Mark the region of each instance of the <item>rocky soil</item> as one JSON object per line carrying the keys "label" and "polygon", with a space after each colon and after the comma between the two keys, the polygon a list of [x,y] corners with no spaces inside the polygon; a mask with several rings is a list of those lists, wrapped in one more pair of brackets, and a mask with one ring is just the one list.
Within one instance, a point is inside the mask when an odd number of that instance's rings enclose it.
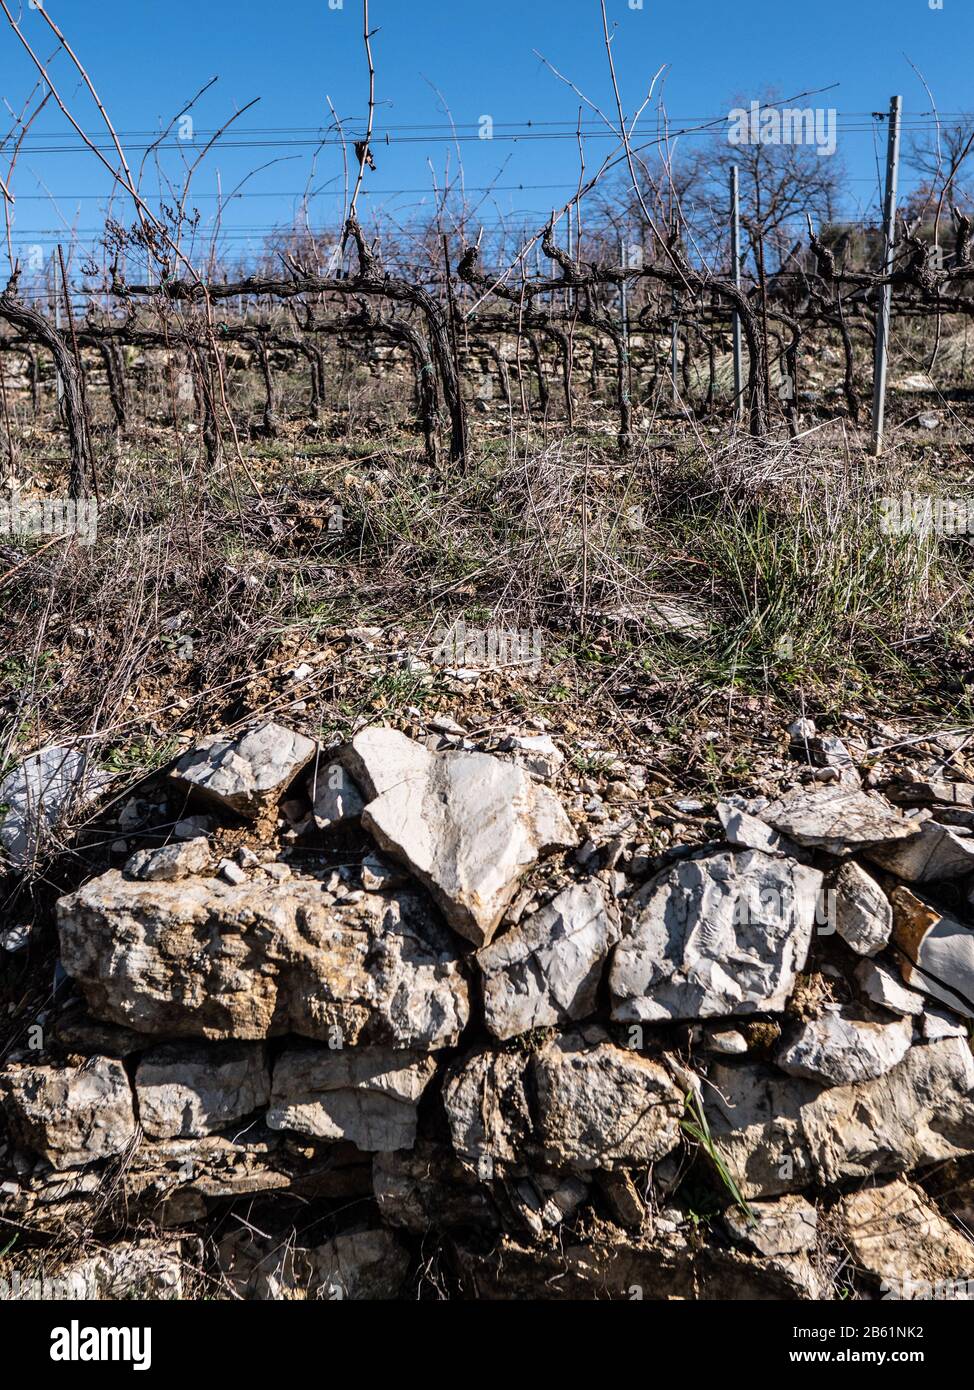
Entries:
{"label": "rocky soil", "polygon": [[1,1289],[16,1298],[48,1279],[82,1297],[370,1298],[788,1298],[969,1297],[974,1284],[974,1097],[974,778],[964,733],[919,741],[851,722],[843,738],[798,719],[748,795],[682,796],[664,773],[596,748],[584,769],[541,724],[480,730],[418,712],[402,729],[370,724],[331,744],[269,718],[199,740],[160,774],[125,793],[76,748],[47,748],[8,774],[0,791],[0,842],[11,875],[38,860],[67,806],[88,808],[87,834],[104,844],[104,866],[56,897],[56,939],[28,922],[4,930],[3,968],[19,981],[0,1078]]}

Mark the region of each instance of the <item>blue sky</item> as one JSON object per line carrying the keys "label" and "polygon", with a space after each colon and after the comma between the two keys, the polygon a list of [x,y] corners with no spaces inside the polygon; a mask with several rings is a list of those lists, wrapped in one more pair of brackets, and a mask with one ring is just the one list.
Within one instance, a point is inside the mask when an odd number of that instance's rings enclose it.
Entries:
{"label": "blue sky", "polygon": [[[214,212],[217,171],[225,193],[260,165],[282,160],[254,174],[223,216],[230,252],[245,254],[269,228],[289,223],[308,178],[315,133],[329,124],[328,95],[352,135],[364,122],[366,83],[359,0],[332,8],[323,0],[43,0],[85,63],[137,166],[138,148],[210,78],[220,76],[195,113],[196,147],[235,110],[260,97],[196,173],[194,188],[204,227]],[[535,121],[534,137],[515,141],[467,139],[460,146],[468,192],[496,184],[479,211],[487,226],[512,215],[535,222],[570,195],[579,174],[574,130],[579,98],[545,68],[540,52],[608,113],[614,109],[596,0],[371,0],[378,101],[377,172],[368,174],[362,214],[374,207],[402,222],[430,207],[432,182],[457,169],[446,106],[463,136],[475,137],[481,116],[491,115],[497,137]],[[840,111],[839,153],[849,170],[851,195],[865,208],[876,198],[876,151],[885,137],[868,114],[885,108],[893,92],[903,93],[908,127],[930,104],[910,61],[923,73],[943,114],[974,108],[970,74],[974,48],[974,0],[945,0],[938,11],[926,0],[821,0],[805,5],[768,0],[732,5],[725,0],[607,1],[616,61],[627,110],[640,103],[656,70],[666,63],[665,100],[672,125],[727,113],[732,96],[757,97],[770,86],[787,95],[832,86],[814,101]],[[32,131],[14,177],[16,244],[41,243],[47,250],[74,225],[85,242],[99,225],[107,179],[90,153],[42,152],[41,145],[77,145],[52,102]],[[0,14],[0,95],[18,110],[34,81],[30,62]],[[318,155],[313,219],[328,220],[341,187],[341,150],[330,146]],[[103,133],[76,76],[62,55],[51,68],[75,114],[89,131]],[[55,47],[50,33],[24,0],[23,32],[45,57]],[[592,138],[586,156],[591,169],[606,142]],[[167,151],[166,166],[175,175],[179,159]]]}

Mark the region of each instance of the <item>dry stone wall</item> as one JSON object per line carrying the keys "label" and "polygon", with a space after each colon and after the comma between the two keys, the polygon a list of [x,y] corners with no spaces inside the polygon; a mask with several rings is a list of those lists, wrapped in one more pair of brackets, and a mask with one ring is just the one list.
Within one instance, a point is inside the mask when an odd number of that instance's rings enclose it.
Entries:
{"label": "dry stone wall", "polygon": [[[850,1251],[857,1292],[877,1294],[883,1280],[974,1278],[971,1242],[935,1208],[916,1178],[974,1154],[974,1065],[966,1023],[974,1014],[974,934],[970,913],[974,789],[954,782],[864,789],[849,750],[822,739],[815,760],[830,775],[779,796],[718,805],[713,838],[649,856],[583,837],[583,816],[557,790],[562,755],[546,736],[530,735],[487,753],[456,731],[418,741],[390,728],[365,727],[347,744],[326,749],[301,733],[271,723],[207,738],[175,763],[168,788],[182,828],[62,897],[56,906],[60,964],[69,981],[43,1053],[15,1050],[0,1073],[5,1125],[3,1211],[31,1230],[84,1232],[131,1257],[118,1216],[199,1250],[199,1273],[233,1298],[410,1297],[418,1290],[481,1297],[836,1297],[830,1250]],[[219,821],[242,830],[237,855],[220,859],[211,829]],[[239,1201],[263,1213],[257,1224],[233,1221]],[[687,1217],[692,1207],[705,1211],[703,1234]],[[444,1263],[430,1274],[430,1238]]]}

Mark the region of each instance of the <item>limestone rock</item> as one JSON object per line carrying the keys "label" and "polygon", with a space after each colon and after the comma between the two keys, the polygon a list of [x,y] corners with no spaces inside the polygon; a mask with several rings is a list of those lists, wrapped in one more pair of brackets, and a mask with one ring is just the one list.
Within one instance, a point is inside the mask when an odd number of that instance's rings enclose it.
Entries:
{"label": "limestone rock", "polygon": [[212,832],[214,825],[213,817],[206,815],[191,815],[178,820],[173,827],[173,834],[176,839],[189,840],[206,837]]}
{"label": "limestone rock", "polygon": [[507,1235],[485,1252],[482,1242],[468,1245],[457,1241],[453,1253],[461,1274],[464,1296],[469,1298],[550,1301],[634,1300],[789,1299],[809,1296],[808,1284],[782,1261],[771,1262],[748,1257],[741,1251],[720,1249],[711,1244],[697,1251],[667,1239],[576,1242],[520,1242]]}
{"label": "limestone rock", "polygon": [[126,1057],[145,1050],[147,1043],[146,1037],[131,1030],[112,1024],[98,1022],[87,1013],[81,1000],[67,1001],[64,1009],[56,1015],[50,1025],[50,1037],[62,1051],[89,1055],[98,1054],[114,1057]]}
{"label": "limestone rock", "polygon": [[922,1039],[932,1042],[955,1037],[968,1038],[968,1025],[947,1009],[932,1006],[924,1010],[919,1022]]}
{"label": "limestone rock", "polygon": [[902,1060],[911,1046],[913,1033],[912,1024],[908,1017],[887,1021],[878,1016],[849,1008],[841,1011],[828,1009],[818,1017],[803,1024],[792,1041],[778,1051],[775,1058],[777,1066],[790,1075],[819,1081],[826,1085],[845,1085],[881,1076]]}
{"label": "limestone rock", "polygon": [[904,982],[909,986],[935,998],[966,1018],[974,1018],[974,930],[922,900],[902,885],[892,892],[894,919],[893,938],[901,953],[900,964]]}
{"label": "limestone rock", "polygon": [[538,1027],[583,1019],[593,1012],[604,962],[617,933],[607,914],[604,900],[598,885],[588,884],[566,888],[546,906],[477,954],[477,959],[484,976],[484,1003],[487,1025],[497,1038],[505,1039]]}
{"label": "limestone rock", "polygon": [[800,1194],[790,1194],[771,1201],[759,1201],[750,1204],[750,1217],[738,1207],[732,1206],[723,1213],[723,1220],[733,1238],[750,1245],[760,1254],[766,1257],[795,1255],[814,1249],[817,1242],[817,1212],[815,1207]]}
{"label": "limestone rock", "polygon": [[92,802],[108,786],[109,775],[94,768],[86,754],[78,748],[67,746],[49,746],[32,755],[0,780],[0,869],[5,861],[20,869],[42,852],[44,842],[60,819]]}
{"label": "limestone rock", "polygon": [[224,1235],[217,1247],[217,1262],[223,1279],[234,1298],[245,1301],[295,1301],[307,1299],[311,1281],[311,1263],[308,1249],[296,1246],[292,1239],[278,1240],[260,1237],[249,1227]]}
{"label": "limestone rock", "polygon": [[739,1031],[732,1029],[715,1029],[706,1033],[703,1040],[706,1050],[716,1054],[725,1055],[744,1055],[748,1050],[748,1044],[746,1039]]}
{"label": "limestone rock", "polygon": [[41,1231],[64,1234],[65,1227],[117,1234],[119,1207],[123,1205],[133,1226],[144,1220],[168,1227],[199,1221],[236,1198],[277,1193],[301,1203],[318,1199],[345,1203],[371,1197],[371,1157],[345,1143],[317,1144],[267,1129],[259,1119],[248,1119],[224,1134],[190,1138],[147,1140],[109,1167],[115,1201],[105,1205],[106,1174],[100,1166],[65,1172],[33,1173],[23,1186],[10,1183],[3,1190],[3,1214]]}
{"label": "limestone rock", "polygon": [[899,1173],[924,1165],[974,1152],[974,1058],[965,1040],[953,1039],[912,1047],[898,1065],[879,1078],[847,1086],[829,1087],[790,1077],[759,1063],[729,1061],[713,1064],[704,1093],[706,1112],[715,1146],[746,1199],[869,1177],[877,1173]]}
{"label": "limestone rock", "polygon": [[430,732],[462,739],[467,735],[468,730],[449,715],[443,714],[430,719],[427,726]]}
{"label": "limestone rock", "polygon": [[455,1045],[468,1017],[468,991],[456,951],[446,932],[430,919],[429,905],[417,893],[363,894],[359,901],[336,905],[317,879],[293,878],[284,883],[254,881],[235,887],[214,879],[150,883],[127,880],[112,870],[58,903],[61,955],[65,970],[78,981],[94,1017],[135,1029],[174,1037],[255,1040],[290,1031],[323,1041],[427,1049]]}
{"label": "limestone rock", "polygon": [[533,1061],[532,1080],[538,1108],[538,1138],[545,1162],[584,1171],[650,1164],[671,1151],[679,1142],[685,1095],[667,1070],[657,1062],[597,1038],[599,1030],[591,1029],[557,1038],[538,1053]]}
{"label": "limestone rock", "polygon": [[962,809],[974,809],[974,785],[966,783],[958,783],[935,779],[924,779],[916,781],[901,782],[886,789],[886,794],[891,800],[909,807],[922,805],[947,806]]}
{"label": "limestone rock", "polygon": [[836,931],[859,956],[874,956],[887,944],[892,928],[892,911],[889,901],[879,885],[856,863],[848,860],[835,875],[834,886],[836,897]]}
{"label": "limestone rock", "polygon": [[42,1269],[9,1273],[0,1263],[0,1296],[19,1301],[127,1301],[135,1299],[156,1301],[177,1300],[192,1296],[188,1276],[191,1268],[182,1249],[190,1241],[151,1241],[141,1242],[121,1241],[95,1253],[67,1263],[55,1262],[52,1274]]}
{"label": "limestone rock", "polygon": [[954,830],[928,819],[921,826],[917,834],[896,844],[878,847],[869,852],[869,858],[888,871],[909,882],[924,883],[961,877],[974,872],[974,840],[960,836]]}
{"label": "limestone rock", "polygon": [[740,808],[720,801],[716,807],[716,813],[723,827],[728,842],[735,847],[759,850],[770,853],[781,851],[786,845],[784,838],[761,820]]}
{"label": "limestone rock", "polygon": [[627,1230],[637,1232],[641,1230],[646,1219],[647,1210],[644,1198],[646,1192],[640,1193],[640,1186],[647,1187],[645,1181],[639,1185],[633,1180],[633,1176],[625,1169],[599,1171],[596,1175],[598,1189],[614,1221]]}
{"label": "limestone rock", "polygon": [[363,888],[371,892],[379,891],[400,886],[408,881],[408,876],[400,866],[394,864],[377,854],[369,854],[363,860],[360,873]]}
{"label": "limestone rock", "polygon": [[282,794],[315,754],[317,746],[312,740],[273,722],[265,722],[245,731],[231,735],[219,734],[206,737],[178,760],[170,776],[178,787],[187,792],[194,792],[241,816],[256,818]]}
{"label": "limestone rock", "polygon": [[[583,1172],[651,1163],[672,1150],[679,1141],[685,1096],[668,1069],[655,1061],[610,1043],[601,1029],[589,1028],[556,1038],[532,1055],[478,1053],[461,1066],[444,1085],[443,1098],[455,1148],[462,1157],[478,1164],[482,1176],[490,1176],[494,1161],[509,1164],[532,1156],[549,1165]],[[534,1096],[534,1108],[529,1107],[528,1095]]]}
{"label": "limestone rock", "polygon": [[501,746],[501,751],[514,752],[516,761],[529,772],[544,781],[550,781],[556,776],[564,762],[564,756],[547,733],[538,735],[512,736],[504,740]]}
{"label": "limestone rock", "polygon": [[963,1287],[961,1296],[971,1298],[974,1245],[943,1217],[922,1193],[902,1179],[842,1196],[835,1210],[838,1230],[856,1267],[882,1281],[886,1297],[912,1299],[951,1296],[950,1285],[959,1280]]}
{"label": "limestone rock", "polygon": [[403,785],[422,781],[426,774],[429,752],[425,747],[396,730],[382,726],[372,726],[358,732],[349,743],[338,752],[338,759],[351,775],[366,801],[372,801],[386,792]]}
{"label": "limestone rock", "polygon": [[75,1167],[123,1153],[137,1133],[131,1088],[122,1062],[98,1056],[79,1068],[50,1065],[13,1066],[0,1075],[0,1091],[6,1099],[5,1109],[14,1134],[25,1147],[47,1159],[57,1169]]}
{"label": "limestone rock", "polygon": [[223,1276],[235,1296],[248,1301],[365,1300],[395,1299],[400,1293],[408,1270],[408,1254],[394,1235],[381,1229],[345,1232],[316,1247],[297,1246],[287,1233],[278,1239],[260,1237],[247,1229],[225,1236],[218,1246],[218,1259]]}
{"label": "limestone rock", "polygon": [[649,625],[681,637],[700,639],[706,639],[711,633],[711,624],[706,613],[698,606],[680,599],[652,599],[637,616]]}
{"label": "limestone rock", "polygon": [[575,1214],[588,1197],[590,1190],[590,1182],[573,1174],[563,1177],[547,1174],[539,1174],[518,1182],[516,1190],[520,1212],[527,1217],[527,1223],[540,1237],[546,1228],[551,1229],[558,1226]]}
{"label": "limestone rock", "polygon": [[265,1049],[261,1044],[232,1043],[197,1046],[182,1044],[166,1045],[144,1054],[138,1063],[135,1085],[140,1121],[146,1134],[155,1138],[185,1138],[213,1133],[267,1105],[270,1093],[270,1078]]}
{"label": "limestone rock", "polygon": [[437,1068],[434,1057],[375,1047],[339,1050],[321,1049],[288,1050],[281,1054],[274,1067],[272,1095],[266,1122],[270,1128],[294,1130],[327,1140],[345,1139],[365,1151],[387,1152],[412,1147],[415,1139],[418,1101]]}
{"label": "limestone rock", "polygon": [[29,941],[33,924],[27,923],[18,923],[13,926],[0,930],[0,950],[13,954],[25,948]]}
{"label": "limestone rock", "polygon": [[338,761],[321,765],[309,779],[307,786],[312,805],[312,812],[316,826],[320,829],[328,829],[341,822],[352,822],[360,817],[364,806],[362,795],[347,770]]}
{"label": "limestone rock", "polygon": [[378,1228],[342,1234],[316,1248],[314,1252],[312,1287],[317,1298],[333,1300],[369,1301],[394,1299],[400,1294],[408,1270],[409,1260],[406,1250],[390,1232]]}
{"label": "limestone rock", "polygon": [[208,840],[203,837],[197,837],[153,849],[139,850],[129,858],[124,867],[124,872],[127,877],[148,881],[173,881],[205,873],[211,868],[213,859]]}
{"label": "limestone rock", "polygon": [[455,1151],[462,1157],[476,1164],[482,1176],[490,1177],[495,1161],[514,1163],[531,1135],[533,1125],[525,1084],[528,1060],[523,1054],[482,1051],[462,1063],[447,1076],[443,1088],[443,1101]]}
{"label": "limestone rock", "polygon": [[613,1018],[622,1021],[657,1021],[746,1014],[759,1011],[781,1011],[808,954],[822,874],[816,870],[760,851],[720,852],[699,855],[672,865],[647,883],[632,899],[624,921],[622,938],[615,951],[609,977]]}
{"label": "limestone rock", "polygon": [[496,1229],[502,1222],[488,1189],[457,1157],[449,1145],[421,1139],[413,1149],[376,1154],[373,1163],[373,1185],[376,1202],[383,1221],[417,1235],[453,1227]]}
{"label": "limestone rock", "polygon": [[857,966],[854,974],[859,988],[866,999],[894,1013],[906,1016],[917,1016],[924,1012],[924,1000],[922,995],[904,986],[899,976],[884,963],[866,959]]}
{"label": "limestone rock", "polygon": [[[361,767],[367,783],[383,789],[363,810],[362,824],[384,850],[405,865],[430,891],[452,928],[479,946],[489,943],[525,871],[547,850],[573,846],[578,839],[557,797],[518,767],[483,753],[450,750],[435,754],[395,734],[399,763],[381,762],[373,746],[379,740],[364,735],[393,734],[391,730],[365,731],[353,741],[353,768]],[[384,750],[393,741],[386,737],[381,740]]]}
{"label": "limestone rock", "polygon": [[908,838],[920,830],[918,823],[902,816],[877,793],[862,791],[841,784],[816,791],[796,790],[770,803],[757,813],[759,818],[804,847],[821,849],[833,855],[843,855]]}
{"label": "limestone rock", "polygon": [[810,740],[809,747],[812,762],[819,768],[832,770],[836,775],[835,779],[849,789],[857,789],[861,787],[861,780],[851,753],[842,739],[832,735],[817,735]]}

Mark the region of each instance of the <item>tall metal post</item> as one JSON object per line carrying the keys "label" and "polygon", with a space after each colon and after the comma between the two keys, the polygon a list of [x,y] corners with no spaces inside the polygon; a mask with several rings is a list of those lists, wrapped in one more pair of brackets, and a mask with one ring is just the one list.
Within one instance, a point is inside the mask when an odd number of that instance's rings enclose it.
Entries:
{"label": "tall metal post", "polygon": [[[623,337],[628,358],[629,342],[628,295],[627,283],[624,277],[620,283],[620,320]],[[620,241],[620,265],[624,272],[628,268],[628,248],[624,236]]]}
{"label": "tall metal post", "polygon": [[[877,309],[874,368],[873,421],[871,454],[876,457],[881,453],[884,432],[887,374],[892,292],[891,284],[886,283],[881,288]],[[881,274],[886,278],[890,275],[893,267],[900,139],[901,96],[894,96],[890,103],[884,214],[884,251]]]}
{"label": "tall metal post", "polygon": [[[740,226],[739,177],[738,166],[732,165],[730,171],[731,229],[731,267],[733,283],[739,290],[741,283]],[[743,388],[742,335],[740,317],[735,308],[732,319],[732,327],[735,413],[735,418],[741,419],[743,415]]]}

